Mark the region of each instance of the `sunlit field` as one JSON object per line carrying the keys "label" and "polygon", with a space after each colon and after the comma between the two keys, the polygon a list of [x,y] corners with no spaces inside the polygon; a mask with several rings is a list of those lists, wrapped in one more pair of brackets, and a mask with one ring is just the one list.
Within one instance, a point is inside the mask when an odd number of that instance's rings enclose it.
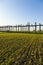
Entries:
{"label": "sunlit field", "polygon": [[0,36],[0,65],[43,65],[43,34],[35,34],[21,33],[2,33],[1,31]]}

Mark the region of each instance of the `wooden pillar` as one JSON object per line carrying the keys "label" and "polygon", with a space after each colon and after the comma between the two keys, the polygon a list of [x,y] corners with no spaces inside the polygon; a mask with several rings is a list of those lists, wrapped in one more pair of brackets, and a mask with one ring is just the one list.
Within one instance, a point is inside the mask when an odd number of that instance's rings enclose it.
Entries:
{"label": "wooden pillar", "polygon": [[7,32],[8,30],[8,25],[7,27]]}
{"label": "wooden pillar", "polygon": [[4,26],[3,29],[3,31],[6,31],[6,26]]}
{"label": "wooden pillar", "polygon": [[8,26],[8,31],[10,31],[10,26]]}
{"label": "wooden pillar", "polygon": [[8,26],[8,31],[10,31],[10,26]]}
{"label": "wooden pillar", "polygon": [[17,24],[16,26],[16,32],[17,30]]}
{"label": "wooden pillar", "polygon": [[28,28],[28,32],[30,32],[30,23],[28,21],[27,26]]}
{"label": "wooden pillar", "polygon": [[2,32],[3,30],[3,25],[2,27]]}
{"label": "wooden pillar", "polygon": [[27,30],[27,25],[26,27],[26,32]]}
{"label": "wooden pillar", "polygon": [[3,30],[3,25],[2,27],[2,32]]}
{"label": "wooden pillar", "polygon": [[30,33],[30,23],[28,23],[28,30]]}
{"label": "wooden pillar", "polygon": [[21,33],[22,31],[22,23],[21,25]]}
{"label": "wooden pillar", "polygon": [[6,31],[6,27],[7,26],[3,27],[3,31]]}
{"label": "wooden pillar", "polygon": [[21,32],[22,30],[22,24],[21,26]]}
{"label": "wooden pillar", "polygon": [[12,31],[12,26],[10,26],[10,31]]}
{"label": "wooden pillar", "polygon": [[6,25],[5,27],[5,32],[6,30]]}
{"label": "wooden pillar", "polygon": [[35,21],[35,33],[37,30],[37,23]]}
{"label": "wooden pillar", "polygon": [[24,25],[21,25],[21,30],[23,33],[24,29]]}
{"label": "wooden pillar", "polygon": [[24,25],[22,25],[22,33],[24,30]]}
{"label": "wooden pillar", "polygon": [[19,24],[18,26],[18,33],[19,31]]}
{"label": "wooden pillar", "polygon": [[39,22],[39,31],[41,31],[41,24]]}

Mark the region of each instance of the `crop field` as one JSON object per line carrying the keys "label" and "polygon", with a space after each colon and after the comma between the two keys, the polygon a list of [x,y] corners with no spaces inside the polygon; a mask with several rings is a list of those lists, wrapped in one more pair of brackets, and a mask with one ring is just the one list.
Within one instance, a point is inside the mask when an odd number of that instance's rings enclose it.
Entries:
{"label": "crop field", "polygon": [[43,34],[35,34],[21,33],[0,33],[0,65],[43,65]]}

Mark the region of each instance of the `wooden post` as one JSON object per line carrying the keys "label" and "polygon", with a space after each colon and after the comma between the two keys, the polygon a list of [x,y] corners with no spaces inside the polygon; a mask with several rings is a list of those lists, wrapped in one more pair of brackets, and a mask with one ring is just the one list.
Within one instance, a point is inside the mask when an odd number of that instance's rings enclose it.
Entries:
{"label": "wooden post", "polygon": [[5,30],[6,32],[6,27],[7,26],[3,27],[3,32]]}
{"label": "wooden post", "polygon": [[28,30],[30,33],[30,23],[28,21],[27,26],[28,26]]}
{"label": "wooden post", "polygon": [[30,33],[30,24],[29,22],[28,30]]}
{"label": "wooden post", "polygon": [[19,31],[19,24],[18,26],[18,33]]}
{"label": "wooden post", "polygon": [[8,31],[10,31],[10,26],[8,26]]}
{"label": "wooden post", "polygon": [[16,32],[17,30],[17,24],[16,26]]}
{"label": "wooden post", "polygon": [[35,21],[35,33],[37,30],[37,23]]}
{"label": "wooden post", "polygon": [[21,27],[21,33],[22,31],[22,23],[20,27]]}
{"label": "wooden post", "polygon": [[24,25],[22,25],[22,33],[24,30]]}
{"label": "wooden post", "polygon": [[8,32],[9,30],[9,25],[8,27]]}
{"label": "wooden post", "polygon": [[39,22],[39,31],[41,31],[41,24]]}
{"label": "wooden post", "polygon": [[2,32],[3,30],[3,25],[2,27]]}
{"label": "wooden post", "polygon": [[3,25],[2,27],[2,32],[3,30]]}

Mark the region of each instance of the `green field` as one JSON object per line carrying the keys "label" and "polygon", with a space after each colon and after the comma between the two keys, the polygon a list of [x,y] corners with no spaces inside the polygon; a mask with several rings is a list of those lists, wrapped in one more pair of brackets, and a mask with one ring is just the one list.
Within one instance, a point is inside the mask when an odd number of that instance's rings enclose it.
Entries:
{"label": "green field", "polygon": [[0,65],[43,65],[43,34],[35,34],[21,33],[2,33],[1,31],[0,36]]}

